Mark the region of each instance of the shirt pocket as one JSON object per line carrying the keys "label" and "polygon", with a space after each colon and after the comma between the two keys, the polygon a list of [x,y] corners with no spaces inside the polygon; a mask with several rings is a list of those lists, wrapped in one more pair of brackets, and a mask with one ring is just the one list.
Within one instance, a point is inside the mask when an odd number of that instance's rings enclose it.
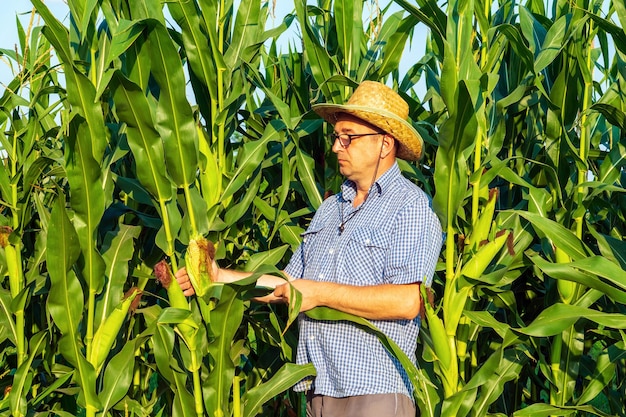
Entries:
{"label": "shirt pocket", "polygon": [[318,262],[323,243],[321,237],[322,233],[325,228],[325,224],[319,224],[308,228],[305,232],[301,234],[302,240],[303,259],[305,268],[312,263],[316,263]]}
{"label": "shirt pocket", "polygon": [[390,237],[388,233],[384,233],[379,230],[367,228],[361,228],[353,232],[350,237],[346,250],[346,255],[343,259],[343,267],[339,278],[341,283],[364,286],[369,285],[378,285],[385,282],[385,269],[390,243]]}

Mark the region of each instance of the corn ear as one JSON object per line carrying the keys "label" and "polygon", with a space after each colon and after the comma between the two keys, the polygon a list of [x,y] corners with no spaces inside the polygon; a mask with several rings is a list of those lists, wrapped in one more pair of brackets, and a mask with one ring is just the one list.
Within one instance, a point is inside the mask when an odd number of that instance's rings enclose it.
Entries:
{"label": "corn ear", "polygon": [[467,277],[477,279],[481,276],[492,261],[507,241],[508,233],[501,233],[494,240],[490,241],[480,248],[477,253],[472,256],[464,265],[461,271],[461,274]]}
{"label": "corn ear", "polygon": [[447,397],[451,395],[456,388],[456,380],[459,379],[455,376],[458,372],[456,355],[453,355],[456,349],[452,349],[449,339],[443,322],[438,316],[430,303],[426,302],[427,298],[424,287],[422,290],[422,301],[425,311],[425,316],[429,331],[433,344],[433,350],[438,359],[443,379],[445,395]]}
{"label": "corn ear", "polygon": [[[574,302],[578,284],[574,282],[561,279],[557,279],[557,288],[563,302],[567,304],[571,304]],[[571,259],[569,255],[564,251],[558,247],[555,247],[555,259],[557,263],[570,263]]]}
{"label": "corn ear", "polygon": [[472,231],[465,241],[467,249],[473,250],[477,250],[480,243],[488,239],[491,228],[498,193],[496,189],[492,189],[489,195],[489,199],[487,203],[484,207],[480,215],[473,226]]}
{"label": "corn ear", "polygon": [[[189,311],[190,309],[188,301],[176,279],[174,279],[169,264],[164,260],[162,260],[154,266],[154,272],[155,276],[162,286],[166,289],[170,306],[174,308],[184,309]],[[191,350],[195,350],[195,337],[196,329],[192,325],[183,323],[178,324],[177,326],[185,342]]]}
{"label": "corn ear", "polygon": [[107,317],[104,322],[100,325],[93,338],[91,354],[89,361],[99,373],[101,367],[109,353],[131,307],[137,303],[142,291],[134,286],[122,301]]}
{"label": "corn ear", "polygon": [[154,266],[154,273],[157,280],[166,290],[168,295],[168,300],[171,307],[189,310],[189,306],[186,298],[177,282],[174,278],[169,265],[165,260],[162,260]]}
{"label": "corn ear", "polygon": [[208,291],[212,283],[211,271],[212,273],[212,265],[215,254],[215,248],[212,242],[201,236],[190,239],[185,256],[186,269],[188,275],[196,293],[199,297],[203,297]]}
{"label": "corn ear", "polygon": [[6,248],[9,244],[9,237],[13,230],[10,226],[0,226],[0,247],[2,248]]}
{"label": "corn ear", "polygon": [[0,226],[0,247],[4,249],[7,266],[8,270],[10,291],[13,298],[17,297],[21,289],[21,283],[18,262],[17,249],[9,242],[9,237],[14,230],[9,226]]}

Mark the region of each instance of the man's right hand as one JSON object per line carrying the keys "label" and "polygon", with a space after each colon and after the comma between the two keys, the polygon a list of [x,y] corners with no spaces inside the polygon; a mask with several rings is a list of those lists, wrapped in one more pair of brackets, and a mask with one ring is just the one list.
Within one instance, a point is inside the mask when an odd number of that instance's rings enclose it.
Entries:
{"label": "man's right hand", "polygon": [[177,281],[185,296],[191,296],[195,294],[195,290],[192,285],[186,269],[184,266],[175,273],[175,277]]}

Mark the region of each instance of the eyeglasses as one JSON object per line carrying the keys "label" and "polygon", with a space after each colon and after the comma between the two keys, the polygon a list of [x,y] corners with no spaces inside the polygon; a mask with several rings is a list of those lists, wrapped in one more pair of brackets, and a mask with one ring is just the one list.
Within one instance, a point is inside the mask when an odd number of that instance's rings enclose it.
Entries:
{"label": "eyeglasses", "polygon": [[343,148],[348,148],[352,141],[361,137],[366,136],[382,135],[386,133],[382,132],[371,133],[355,134],[338,134],[334,132],[330,134],[331,143],[333,143],[338,139],[340,143]]}

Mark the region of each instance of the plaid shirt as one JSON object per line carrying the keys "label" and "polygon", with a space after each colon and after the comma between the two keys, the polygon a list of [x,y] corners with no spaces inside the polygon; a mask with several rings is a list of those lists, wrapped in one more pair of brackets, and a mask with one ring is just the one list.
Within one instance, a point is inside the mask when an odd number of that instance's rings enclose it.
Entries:
{"label": "plaid shirt", "polygon": [[[285,271],[292,277],[360,286],[386,284],[431,283],[442,242],[441,224],[432,209],[429,197],[420,189],[402,176],[399,167],[395,164],[375,182],[366,201],[357,208],[351,206],[356,194],[355,184],[348,180],[343,184],[341,193],[325,200],[318,210],[303,237],[303,241],[292,257]],[[412,398],[412,386],[400,363],[390,355],[376,337],[344,321],[315,321],[301,314],[297,363],[314,363],[317,373],[312,386],[316,394],[338,397],[390,393],[402,393]],[[398,345],[414,362],[420,319],[410,320],[381,320],[372,322]],[[304,379],[295,386],[295,391],[303,391],[311,388],[312,379]],[[341,234],[339,228],[342,222],[345,228]]]}

